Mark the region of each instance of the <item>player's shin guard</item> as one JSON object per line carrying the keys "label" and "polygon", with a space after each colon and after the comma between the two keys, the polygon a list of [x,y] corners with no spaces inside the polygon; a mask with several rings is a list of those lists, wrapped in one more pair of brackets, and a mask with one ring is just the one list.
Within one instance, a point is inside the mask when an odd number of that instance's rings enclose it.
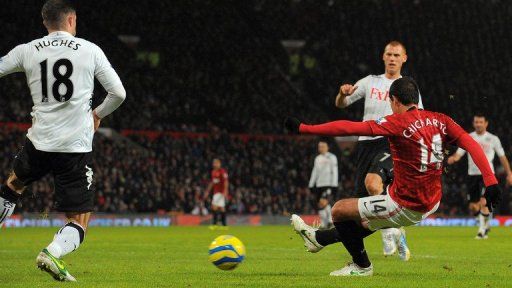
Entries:
{"label": "player's shin guard", "polygon": [[3,222],[11,216],[15,208],[17,202],[20,198],[21,196],[22,195],[18,193],[9,188],[7,185],[1,185],[0,188],[0,227],[3,223]]}
{"label": "player's shin guard", "polygon": [[334,225],[338,233],[340,239],[343,244],[352,257],[354,263],[360,267],[365,268],[370,267],[371,263],[366,252],[364,245],[363,239],[374,232],[366,229],[359,225],[354,221],[344,221],[342,222],[335,222]]}
{"label": "player's shin guard", "polygon": [[327,228],[328,226],[328,218],[326,208],[323,208],[318,210],[318,214],[320,219],[320,227],[323,228]]}
{"label": "player's shin guard", "polygon": [[328,205],[318,211],[319,216],[321,220],[321,227],[323,228],[327,228],[331,227],[332,221],[331,207],[328,203]]}
{"label": "player's shin guard", "polygon": [[328,204],[325,208],[327,216],[327,224],[326,226],[327,228],[332,227],[333,223],[332,216],[332,208],[330,204]]}
{"label": "player's shin guard", "polygon": [[64,226],[55,234],[53,242],[50,243],[46,249],[56,258],[60,258],[64,256],[77,249],[83,241],[85,236],[85,230],[82,226],[78,224],[73,222],[69,222]]}
{"label": "player's shin guard", "polygon": [[489,223],[492,218],[491,213],[485,214],[482,212],[480,212],[479,219],[479,227],[482,232],[490,227]]}

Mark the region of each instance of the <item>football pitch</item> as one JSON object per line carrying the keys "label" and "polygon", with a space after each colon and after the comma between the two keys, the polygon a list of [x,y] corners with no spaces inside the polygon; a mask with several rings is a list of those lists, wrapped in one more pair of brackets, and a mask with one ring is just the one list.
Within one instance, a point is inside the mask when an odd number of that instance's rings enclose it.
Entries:
{"label": "football pitch", "polygon": [[[289,226],[233,227],[228,231],[210,231],[206,226],[196,227],[147,228],[90,228],[84,244],[75,252],[65,257],[69,272],[78,279],[79,283],[60,283],[53,280],[50,276],[36,268],[35,258],[41,248],[47,245],[57,229],[53,228],[0,229],[0,287],[235,287],[463,287],[511,287],[512,267],[512,228],[493,228],[489,240],[474,240],[475,228],[451,228],[411,227],[406,230],[412,254],[411,260],[405,264],[396,257],[384,258],[381,251],[380,232],[366,239],[367,250],[374,266],[374,276],[366,278],[337,278],[328,276],[330,272],[343,266],[350,258],[341,245],[333,245],[316,254],[306,253],[301,240]],[[247,250],[247,258],[235,271],[221,271],[208,262],[208,245],[217,235],[232,234],[243,240]]]}

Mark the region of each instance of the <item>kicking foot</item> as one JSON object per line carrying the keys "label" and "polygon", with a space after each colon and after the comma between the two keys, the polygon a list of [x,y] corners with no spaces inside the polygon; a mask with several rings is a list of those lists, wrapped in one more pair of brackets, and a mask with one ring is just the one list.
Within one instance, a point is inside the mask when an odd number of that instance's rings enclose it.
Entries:
{"label": "kicking foot", "polygon": [[407,245],[405,230],[402,228],[399,229],[400,233],[397,238],[397,244],[396,242],[398,249],[398,254],[401,260],[406,261],[408,261],[410,258],[410,250]]}
{"label": "kicking foot", "polygon": [[315,253],[321,250],[324,247],[318,243],[316,239],[316,233],[317,229],[315,229],[308,225],[297,215],[293,214],[291,218],[291,223],[296,233],[301,236],[304,241],[304,245],[308,252]]}
{"label": "kicking foot", "polygon": [[372,263],[369,267],[363,268],[352,262],[351,262],[346,265],[346,266],[339,270],[334,271],[330,273],[330,276],[372,276],[373,274],[373,267]]}
{"label": "kicking foot", "polygon": [[69,281],[76,282],[76,279],[69,273],[65,267],[65,263],[61,260],[56,258],[52,255],[51,255],[47,249],[43,249],[39,254],[36,259],[37,267],[43,271],[44,271],[51,275],[55,280],[62,281]]}

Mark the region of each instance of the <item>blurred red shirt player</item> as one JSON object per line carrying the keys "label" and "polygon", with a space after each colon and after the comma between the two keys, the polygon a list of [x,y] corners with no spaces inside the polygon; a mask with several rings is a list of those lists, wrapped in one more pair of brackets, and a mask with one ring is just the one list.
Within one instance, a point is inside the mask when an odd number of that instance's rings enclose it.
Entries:
{"label": "blurred red shirt player", "polygon": [[211,208],[213,215],[213,226],[210,228],[216,228],[219,216],[221,216],[221,221],[223,226],[226,226],[226,212],[225,208],[228,195],[229,182],[228,178],[228,174],[226,170],[222,166],[221,159],[214,159],[212,164],[213,168],[211,172],[211,181],[208,186],[206,190],[207,196],[213,190],[213,195],[211,204]]}
{"label": "blurred red shirt player", "polygon": [[456,144],[468,152],[481,172],[486,189],[484,197],[489,208],[496,207],[501,197],[501,190],[483,151],[478,143],[448,116],[440,113],[418,109],[419,95],[418,86],[412,78],[404,77],[394,81],[390,88],[390,103],[393,114],[374,121],[354,122],[341,120],[317,125],[307,125],[294,118],[287,118],[285,123],[288,130],[297,133],[330,136],[360,135],[385,136],[389,139],[394,169],[394,178],[385,195],[377,195],[361,198],[351,198],[340,200],[333,206],[332,215],[335,229],[327,230],[318,230],[308,225],[297,215],[292,215],[292,223],[297,233],[303,238],[308,251],[317,252],[327,245],[342,242],[354,260],[341,269],[331,272],[331,276],[373,276],[373,267],[365,250],[363,239],[378,229],[415,225],[437,210],[442,196],[442,179],[444,151],[448,143]]}

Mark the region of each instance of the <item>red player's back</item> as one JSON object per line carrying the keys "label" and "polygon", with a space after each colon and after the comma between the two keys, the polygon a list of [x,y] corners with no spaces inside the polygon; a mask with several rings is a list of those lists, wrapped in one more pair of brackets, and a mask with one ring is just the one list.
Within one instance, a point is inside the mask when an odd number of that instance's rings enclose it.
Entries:
{"label": "red player's back", "polygon": [[424,212],[430,211],[441,199],[442,194],[441,183],[441,177],[443,169],[444,147],[449,143],[456,141],[465,131],[449,117],[444,114],[413,108],[404,113],[389,115],[374,122],[370,122],[371,130],[377,134],[388,136],[394,164],[394,180],[389,189],[390,196],[399,204],[412,210]]}
{"label": "red player's back", "polygon": [[212,189],[213,187],[213,193],[224,193],[225,185],[225,181],[226,179],[227,181],[228,177],[227,171],[223,168],[218,168],[220,169],[213,169],[211,172],[211,180],[213,184]]}

